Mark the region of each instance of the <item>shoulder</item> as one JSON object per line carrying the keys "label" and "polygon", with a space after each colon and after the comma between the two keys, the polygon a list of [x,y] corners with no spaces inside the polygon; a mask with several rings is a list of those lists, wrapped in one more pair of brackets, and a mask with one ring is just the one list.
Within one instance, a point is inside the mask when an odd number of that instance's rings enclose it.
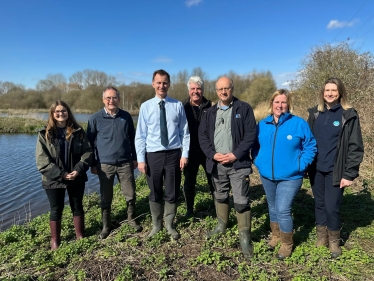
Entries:
{"label": "shoulder", "polygon": [[132,119],[132,118],[129,112],[125,111],[126,110],[119,109],[119,115],[124,118]]}
{"label": "shoulder", "polygon": [[346,116],[346,120],[349,117],[358,117],[358,114],[356,110],[352,107],[353,108],[349,108],[346,110],[343,109],[343,114],[345,118]]}
{"label": "shoulder", "polygon": [[253,108],[246,102],[240,100],[234,97],[234,105],[232,106],[237,107],[239,107],[240,110],[249,110]]}
{"label": "shoulder", "polygon": [[91,115],[89,119],[89,122],[91,122],[100,118],[101,116],[102,118],[102,111],[103,109]]}
{"label": "shoulder", "polygon": [[140,109],[148,108],[149,107],[154,103],[155,103],[154,98],[153,98],[151,99],[150,99],[146,101],[141,104],[141,108]]}

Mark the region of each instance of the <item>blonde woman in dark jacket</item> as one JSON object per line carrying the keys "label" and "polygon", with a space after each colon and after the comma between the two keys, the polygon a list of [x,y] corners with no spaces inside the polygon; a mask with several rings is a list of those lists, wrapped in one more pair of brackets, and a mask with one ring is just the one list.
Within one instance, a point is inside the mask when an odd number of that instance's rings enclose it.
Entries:
{"label": "blonde woman in dark jacket", "polygon": [[58,100],[52,104],[49,110],[48,126],[39,131],[36,149],[36,164],[39,171],[42,175],[42,185],[45,190],[50,203],[51,210],[50,214],[51,244],[52,251],[60,246],[61,221],[64,206],[65,190],[67,189],[71,208],[73,215],[77,239],[78,240],[84,237],[84,212],[82,203],[85,185],[87,178],[86,172],[91,164],[93,156],[92,149],[84,131],[77,123],[69,107],[65,102]]}
{"label": "blonde woman in dark jacket", "polygon": [[309,175],[315,201],[315,208],[317,235],[316,247],[328,246],[333,258],[341,256],[340,239],[341,220],[340,222],[339,212],[345,187],[350,186],[355,178],[359,176],[359,167],[363,158],[364,150],[358,113],[348,104],[346,91],[343,82],[337,78],[330,78],[325,83],[320,93],[317,106],[309,109],[309,115],[308,122],[317,142],[317,154],[314,161],[309,170]]}

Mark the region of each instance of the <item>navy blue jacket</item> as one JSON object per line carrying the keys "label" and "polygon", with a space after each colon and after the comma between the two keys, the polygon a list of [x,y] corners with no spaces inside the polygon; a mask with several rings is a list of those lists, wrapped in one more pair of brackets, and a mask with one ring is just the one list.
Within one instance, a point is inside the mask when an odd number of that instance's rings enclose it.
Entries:
{"label": "navy blue jacket", "polygon": [[303,119],[289,113],[281,114],[277,127],[273,122],[273,116],[271,115],[258,123],[258,142],[259,146],[256,144],[252,150],[252,156],[255,161],[254,163],[259,171],[260,175],[271,180],[290,180],[302,178],[306,169],[312,162],[317,151],[316,142],[307,122]]}
{"label": "navy blue jacket", "polygon": [[133,121],[131,115],[127,112],[120,109],[119,110],[114,118],[107,114],[104,109],[104,108],[91,116],[88,122],[87,135],[92,147],[94,147],[95,156],[95,160],[92,166],[96,166],[96,161],[105,164],[113,164],[111,165],[127,162],[137,159],[134,141],[135,135],[135,131]]}
{"label": "navy blue jacket", "polygon": [[[233,144],[233,153],[237,159],[233,164],[234,169],[250,168],[252,163],[249,152],[256,139],[256,123],[252,108],[249,104],[239,100],[234,97],[233,100],[233,104],[231,122],[231,133]],[[206,161],[206,168],[208,173],[212,173],[214,165],[218,164],[213,158],[216,153],[215,149],[214,140],[215,124],[217,113],[217,104],[214,104],[205,114],[200,124],[199,131],[199,138],[200,146],[207,158]]]}

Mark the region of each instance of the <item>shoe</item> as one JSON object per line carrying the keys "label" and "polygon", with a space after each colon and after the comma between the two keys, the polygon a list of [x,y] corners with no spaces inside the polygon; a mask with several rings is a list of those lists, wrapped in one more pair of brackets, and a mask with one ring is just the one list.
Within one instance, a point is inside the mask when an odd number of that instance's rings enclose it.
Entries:
{"label": "shoe", "polygon": [[61,220],[57,221],[50,221],[49,224],[50,222],[51,240],[51,250],[53,250],[58,249],[61,242]]}
{"label": "shoe", "polygon": [[217,217],[218,223],[216,227],[213,231],[206,233],[205,235],[207,239],[210,239],[212,235],[216,234],[220,234],[220,233],[224,234],[226,231],[227,226],[228,222],[229,214],[229,204],[227,203],[219,203],[216,201],[215,201]]}
{"label": "shoe", "polygon": [[244,256],[247,261],[254,257],[253,250],[254,250],[253,245],[251,239],[251,211],[245,211],[247,212],[240,213],[236,212],[236,214],[238,222],[239,238],[242,251],[242,252]]}
{"label": "shoe", "polygon": [[281,241],[280,237],[280,233],[279,224],[278,222],[270,222],[271,232],[272,237],[271,241],[267,244],[268,246],[271,250],[274,250],[276,246],[277,246],[279,241]]}
{"label": "shoe", "polygon": [[331,253],[331,257],[334,258],[340,257],[342,253],[340,245],[340,230],[336,231],[332,231],[328,229],[327,228],[328,233],[329,249]]}
{"label": "shoe", "polygon": [[294,230],[291,232],[287,233],[280,231],[281,245],[281,246],[276,256],[279,260],[284,260],[285,258],[290,256],[292,251],[293,245],[293,238]]}
{"label": "shoe", "polygon": [[325,226],[316,226],[317,240],[315,246],[318,248],[322,246],[328,247],[328,236],[327,227]]}
{"label": "shoe", "polygon": [[158,202],[149,201],[151,214],[152,215],[153,227],[150,233],[147,237],[150,238],[152,237],[160,231],[161,231],[162,227],[162,218],[163,208],[163,204]]}
{"label": "shoe", "polygon": [[178,240],[180,237],[180,235],[176,230],[173,225],[173,221],[176,215],[177,209],[177,204],[175,203],[171,203],[165,202],[164,213],[165,224],[168,234],[172,235],[171,236],[174,240]]}
{"label": "shoe", "polygon": [[109,207],[110,208],[102,209],[102,216],[103,228],[99,236],[99,239],[104,239],[108,237],[110,233],[111,229],[111,208]]}
{"label": "shoe", "polygon": [[76,234],[76,239],[77,241],[83,238],[84,238],[85,234],[84,216],[84,215],[81,216],[73,216],[74,225]]}
{"label": "shoe", "polygon": [[127,217],[128,222],[127,223],[131,226],[136,229],[137,232],[141,232],[143,230],[142,226],[141,226],[137,223],[135,217],[136,219],[136,211],[135,200],[131,200],[127,202],[127,209],[128,219]]}

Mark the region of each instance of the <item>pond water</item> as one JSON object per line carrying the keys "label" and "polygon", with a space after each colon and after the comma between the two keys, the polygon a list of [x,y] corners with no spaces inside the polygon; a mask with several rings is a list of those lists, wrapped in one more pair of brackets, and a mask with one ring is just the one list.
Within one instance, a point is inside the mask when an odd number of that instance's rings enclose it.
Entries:
{"label": "pond water", "polygon": [[[0,134],[0,230],[1,232],[14,224],[21,224],[39,215],[49,211],[49,203],[45,192],[41,185],[41,176],[36,167],[35,158],[35,150],[37,138],[37,134]],[[98,176],[91,174],[88,170],[88,181],[86,185],[85,193],[100,192]],[[68,203],[67,195],[64,202]],[[139,173],[136,169],[135,174]]]}

